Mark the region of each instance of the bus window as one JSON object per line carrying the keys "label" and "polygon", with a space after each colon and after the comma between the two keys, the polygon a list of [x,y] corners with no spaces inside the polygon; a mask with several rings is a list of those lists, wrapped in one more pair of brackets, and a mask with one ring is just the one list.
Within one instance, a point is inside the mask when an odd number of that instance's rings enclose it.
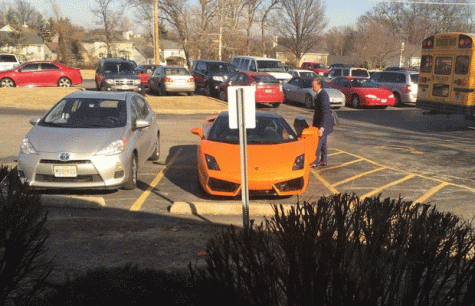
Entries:
{"label": "bus window", "polygon": [[469,56],[458,56],[456,60],[455,73],[456,74],[467,74],[469,69]]}
{"label": "bus window", "polygon": [[421,59],[421,69],[420,67],[421,72],[431,72],[432,68],[432,56],[430,55],[423,55]]}
{"label": "bus window", "polygon": [[452,70],[452,58],[450,57],[438,57],[436,58],[435,67],[435,73],[437,74],[446,75],[450,75]]}

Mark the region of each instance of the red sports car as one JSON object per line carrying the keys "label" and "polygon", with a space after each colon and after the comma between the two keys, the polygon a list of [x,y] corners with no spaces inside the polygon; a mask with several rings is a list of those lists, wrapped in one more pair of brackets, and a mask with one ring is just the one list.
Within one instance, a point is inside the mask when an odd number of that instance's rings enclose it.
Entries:
{"label": "red sports car", "polygon": [[282,86],[279,80],[278,80],[268,73],[258,72],[240,72],[230,76],[229,81],[221,83],[219,90],[219,96],[221,100],[227,101],[227,92],[228,86],[255,86],[256,90],[255,97],[255,103],[269,103],[276,108],[280,106],[284,99],[284,94]]}
{"label": "red sports car", "polygon": [[76,85],[81,84],[83,80],[79,69],[70,67],[56,62],[48,61],[33,61],[31,62],[26,62],[13,68],[13,69],[0,72],[0,87],[4,88],[8,87],[23,86],[53,86],[68,87],[72,85]]}
{"label": "red sports car", "polygon": [[155,65],[149,64],[151,65],[144,65],[138,70],[137,74],[141,80],[142,84],[144,87],[148,87],[148,83],[150,76],[153,72],[159,65]]}
{"label": "red sports car", "polygon": [[346,96],[346,105],[350,104],[355,108],[363,106],[379,106],[384,108],[388,106],[395,106],[395,98],[392,92],[383,88],[378,87],[378,85],[370,79],[361,77],[339,77],[328,83],[332,86],[332,87],[341,91]]}

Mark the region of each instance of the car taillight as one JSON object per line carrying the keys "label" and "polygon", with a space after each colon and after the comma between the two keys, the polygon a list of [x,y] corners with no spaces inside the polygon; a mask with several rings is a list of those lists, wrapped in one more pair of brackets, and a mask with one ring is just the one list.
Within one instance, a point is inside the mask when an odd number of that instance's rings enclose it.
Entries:
{"label": "car taillight", "polygon": [[406,91],[406,93],[410,93],[411,91],[411,86],[410,85],[406,85],[405,93]]}
{"label": "car taillight", "polygon": [[167,77],[165,77],[164,80],[164,82],[172,82],[171,78]]}
{"label": "car taillight", "polygon": [[195,80],[192,76],[191,78],[189,78],[188,82],[195,82]]}

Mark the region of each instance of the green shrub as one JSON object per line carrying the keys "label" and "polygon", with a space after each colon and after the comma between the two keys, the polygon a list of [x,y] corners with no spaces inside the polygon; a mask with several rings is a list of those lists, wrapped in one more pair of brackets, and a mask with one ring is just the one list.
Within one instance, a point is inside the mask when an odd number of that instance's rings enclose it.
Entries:
{"label": "green shrub", "polygon": [[190,268],[198,294],[196,301],[210,305],[417,305],[473,305],[475,300],[474,259],[475,234],[471,226],[453,214],[437,211],[435,207],[392,199],[368,198],[362,201],[354,195],[342,194],[322,198],[316,203],[303,202],[286,213],[282,206],[274,207],[275,215],[258,226],[254,225],[244,230],[229,229],[209,242],[207,248],[206,266],[202,268]]}
{"label": "green shrub", "polygon": [[0,166],[0,305],[10,304],[14,302],[26,304],[41,288],[44,280],[51,271],[52,267],[51,261],[46,258],[46,251],[45,244],[49,234],[45,226],[47,219],[47,214],[40,205],[39,196],[31,192],[27,184],[21,181],[15,168],[11,170],[5,166]]}

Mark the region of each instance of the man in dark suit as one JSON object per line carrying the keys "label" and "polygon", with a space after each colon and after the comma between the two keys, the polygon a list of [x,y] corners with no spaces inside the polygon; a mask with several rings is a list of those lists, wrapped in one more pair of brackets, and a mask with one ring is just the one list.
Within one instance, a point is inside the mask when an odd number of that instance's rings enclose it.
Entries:
{"label": "man in dark suit", "polygon": [[331,107],[330,100],[328,95],[322,87],[322,82],[320,78],[315,78],[312,82],[312,88],[317,94],[314,101],[315,111],[314,110],[313,124],[311,124],[319,129],[319,140],[317,149],[316,154],[316,160],[310,164],[313,168],[318,166],[322,167],[326,166],[327,162],[327,135],[333,132],[334,122]]}

